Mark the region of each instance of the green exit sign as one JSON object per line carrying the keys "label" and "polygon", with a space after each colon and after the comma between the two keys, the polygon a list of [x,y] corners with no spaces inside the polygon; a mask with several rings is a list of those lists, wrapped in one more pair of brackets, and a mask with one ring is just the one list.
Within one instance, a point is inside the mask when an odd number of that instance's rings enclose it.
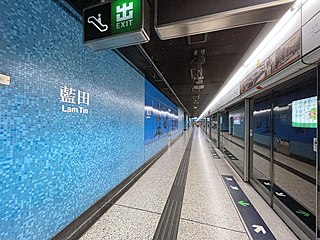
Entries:
{"label": "green exit sign", "polygon": [[132,31],[140,29],[142,25],[141,13],[142,11],[141,0],[116,0],[112,2],[111,7],[111,12],[112,34],[118,34]]}
{"label": "green exit sign", "polygon": [[144,43],[149,41],[149,9],[146,0],[114,0],[114,1],[93,6],[85,9],[83,13],[84,43],[89,47],[95,50],[110,48],[116,48],[138,44]]}

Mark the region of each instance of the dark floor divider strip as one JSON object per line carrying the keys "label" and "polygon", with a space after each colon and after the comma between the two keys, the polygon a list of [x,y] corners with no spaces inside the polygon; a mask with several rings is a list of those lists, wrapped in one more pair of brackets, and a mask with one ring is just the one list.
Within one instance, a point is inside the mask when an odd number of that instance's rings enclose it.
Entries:
{"label": "dark floor divider strip", "polygon": [[[52,240],[76,240],[80,238],[100,217],[110,209],[123,194],[129,190],[132,185],[133,185],[167,150],[169,146],[166,146],[154,156],[128,177],[93,205],[67,226],[61,231],[52,238]],[[173,141],[169,144],[172,145],[183,135],[181,134]]]}
{"label": "dark floor divider strip", "polygon": [[216,159],[220,159],[220,157],[217,153],[213,147],[210,149],[210,153],[211,152],[213,158]]}
{"label": "dark floor divider strip", "polygon": [[238,160],[240,160],[232,154],[228,149],[224,148],[223,150],[225,154],[229,159],[233,161]]}
{"label": "dark floor divider strip", "polygon": [[222,175],[224,181],[226,186],[227,187],[234,202],[244,222],[253,240],[276,240],[276,239],[259,214],[253,206],[234,178],[231,176],[226,175]]}
{"label": "dark floor divider strip", "polygon": [[[273,193],[279,200],[281,202],[288,208],[290,209],[293,214],[303,222],[314,232],[316,232],[316,216],[292,197],[286,192],[275,184],[273,184]],[[259,179],[257,180],[266,188],[270,191],[271,191],[271,183],[269,180]],[[320,229],[318,229],[318,238],[320,238]]]}
{"label": "dark floor divider strip", "polygon": [[188,170],[190,156],[192,144],[193,137],[193,133],[192,133],[189,140],[183,156],[178,170],[166,203],[157,227],[153,240],[173,240],[177,239],[178,232],[182,206],[185,188]]}

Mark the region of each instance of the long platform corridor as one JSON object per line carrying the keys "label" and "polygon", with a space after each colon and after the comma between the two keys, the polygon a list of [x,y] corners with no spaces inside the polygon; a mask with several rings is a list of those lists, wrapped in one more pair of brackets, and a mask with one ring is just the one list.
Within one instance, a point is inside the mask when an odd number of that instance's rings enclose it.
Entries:
{"label": "long platform corridor", "polygon": [[[293,240],[297,238],[286,225],[249,184],[243,182],[225,160],[222,153],[210,143],[200,128],[195,127],[185,132],[179,140],[168,149],[157,161],[83,236],[80,240],[117,239],[189,239],[202,239],[233,239],[271,239],[272,234],[275,239],[284,240]],[[269,229],[259,229],[260,224],[252,225],[250,230],[246,222],[246,216],[239,209],[250,209],[246,207],[254,207]],[[248,206],[244,201],[236,202],[229,191],[242,191],[248,198],[252,206]],[[224,183],[227,175],[229,179],[233,186],[232,190]],[[255,220],[254,215],[250,215],[249,220]],[[237,182],[240,187],[234,187]]]}
{"label": "long platform corridor", "polygon": [[254,240],[320,240],[320,152],[318,142],[320,132],[320,0],[250,0],[242,1],[182,0],[54,0],[12,1],[0,1],[0,196],[0,240],[221,240],[249,239]]}

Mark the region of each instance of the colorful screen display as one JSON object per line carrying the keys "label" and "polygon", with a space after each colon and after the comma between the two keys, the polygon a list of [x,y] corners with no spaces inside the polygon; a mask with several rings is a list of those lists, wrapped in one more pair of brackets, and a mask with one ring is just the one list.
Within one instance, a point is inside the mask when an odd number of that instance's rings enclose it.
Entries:
{"label": "colorful screen display", "polygon": [[311,128],[316,128],[317,126],[317,97],[309,97],[311,98],[307,98],[295,101],[292,102],[292,127]]}

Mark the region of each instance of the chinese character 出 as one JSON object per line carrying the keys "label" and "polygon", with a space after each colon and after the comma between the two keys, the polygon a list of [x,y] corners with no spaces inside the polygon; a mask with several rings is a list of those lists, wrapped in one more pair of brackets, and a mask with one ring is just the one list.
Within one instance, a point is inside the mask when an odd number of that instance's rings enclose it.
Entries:
{"label": "chinese character \u51fa", "polygon": [[117,22],[128,20],[133,18],[133,2],[130,2],[128,6],[124,3],[123,2],[122,7],[118,6],[116,8],[117,15],[116,16]]}

